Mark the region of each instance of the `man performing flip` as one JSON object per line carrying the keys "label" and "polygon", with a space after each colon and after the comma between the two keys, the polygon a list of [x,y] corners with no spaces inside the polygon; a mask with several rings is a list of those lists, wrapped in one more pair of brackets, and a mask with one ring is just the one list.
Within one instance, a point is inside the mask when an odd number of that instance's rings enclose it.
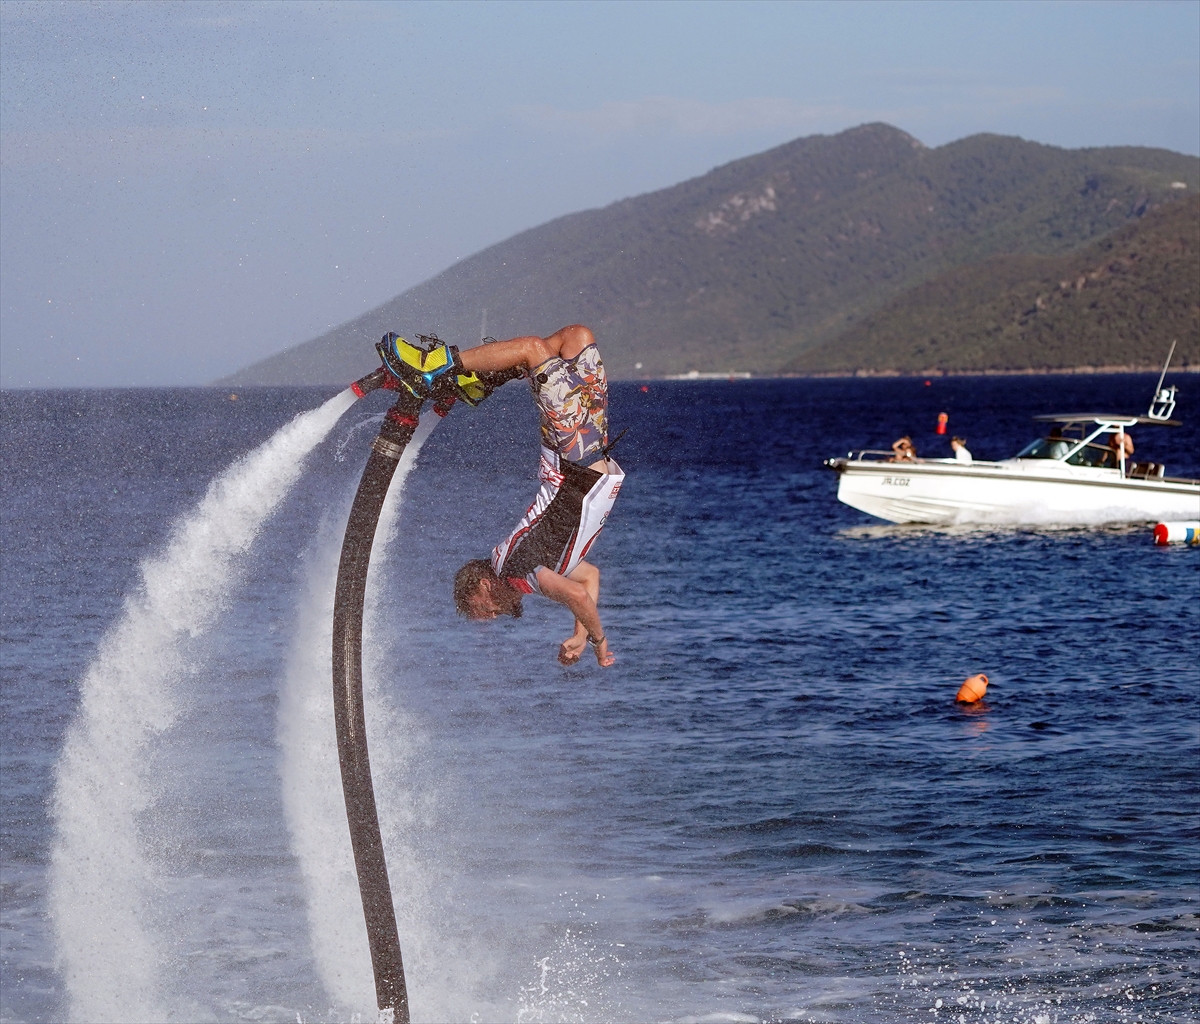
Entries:
{"label": "man performing flip", "polygon": [[530,336],[486,344],[460,353],[461,367],[470,372],[492,374],[521,368],[529,379],[541,420],[540,488],[536,498],[512,533],[493,550],[490,560],[471,560],[455,574],[454,597],[459,613],[473,619],[492,619],[504,613],[519,618],[524,594],[537,592],[568,607],[576,617],[575,633],[561,644],[558,659],[565,665],[575,664],[590,642],[600,666],[609,667],[616,660],[607,643],[597,608],[600,570],[583,559],[606,522],[625,475],[609,454],[607,431],[607,381],[592,331],[581,325],[571,325],[545,338]]}

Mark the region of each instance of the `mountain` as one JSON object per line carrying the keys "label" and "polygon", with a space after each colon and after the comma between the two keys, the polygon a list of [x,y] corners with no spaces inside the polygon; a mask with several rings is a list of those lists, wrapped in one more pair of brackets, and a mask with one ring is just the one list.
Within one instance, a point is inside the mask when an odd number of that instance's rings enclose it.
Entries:
{"label": "mountain", "polygon": [[729,164],[676,186],[552,221],[488,248],[347,324],[225,378],[228,384],[327,383],[354,379],[373,361],[371,345],[388,329],[408,335],[433,331],[457,344],[474,342],[484,308],[490,333],[500,337],[549,331],[580,320],[597,330],[612,377],[653,376],[697,370],[776,372],[853,326],[894,297],[945,272],[1001,254],[1046,255],[1066,253],[1200,187],[1200,160],[1168,151],[1138,148],[1065,150],[1008,137],[981,134],[931,150],[897,128],[873,123],[830,136],[810,136]]}
{"label": "mountain", "polygon": [[1061,256],[1000,256],[944,273],[901,294],[833,340],[808,351],[783,367],[790,372],[849,372],[868,367],[875,372],[909,372],[1076,368],[1081,366],[1159,368],[1172,339],[1179,340],[1172,365],[1200,369],[1200,196],[1153,209],[1137,222]]}

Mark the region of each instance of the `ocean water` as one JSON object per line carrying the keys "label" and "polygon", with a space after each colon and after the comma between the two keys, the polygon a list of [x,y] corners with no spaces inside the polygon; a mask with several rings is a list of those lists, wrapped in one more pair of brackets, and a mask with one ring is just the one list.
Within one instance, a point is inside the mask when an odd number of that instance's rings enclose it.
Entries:
{"label": "ocean water", "polygon": [[[941,410],[979,458],[1010,456],[1035,434],[1030,415],[1074,407],[1142,411],[1155,377],[1129,376],[614,384],[611,409],[628,483],[593,558],[603,571],[602,608],[617,666],[561,668],[553,655],[571,625],[559,606],[530,597],[523,619],[478,625],[455,618],[448,585],[455,568],[502,538],[532,497],[537,454],[533,406],[517,384],[438,426],[397,481],[375,546],[366,631],[370,746],[415,1021],[1195,1021],[1200,914],[1200,549],[1154,547],[1147,527],[897,528],[838,504],[823,458],[912,434],[922,455],[949,454],[932,429]],[[4,393],[2,397],[2,635],[0,1021],[374,1021],[373,991],[337,776],[329,688],[329,611],[344,516],[387,398],[370,395],[342,416],[330,389],[180,390]],[[1182,428],[1134,430],[1139,455],[1200,477],[1200,382],[1180,374]],[[961,679],[981,670],[994,681],[985,701],[967,709],[952,701]]]}

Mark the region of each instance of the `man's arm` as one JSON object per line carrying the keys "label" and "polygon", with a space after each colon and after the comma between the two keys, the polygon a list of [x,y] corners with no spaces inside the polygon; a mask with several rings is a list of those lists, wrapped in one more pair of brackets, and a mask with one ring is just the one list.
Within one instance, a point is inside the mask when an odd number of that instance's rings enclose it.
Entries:
{"label": "man's arm", "polygon": [[561,329],[548,337],[526,336],[485,344],[460,352],[460,359],[464,368],[469,371],[482,372],[495,372],[523,366],[531,370],[553,356],[560,355],[568,359],[573,358],[594,340],[592,332],[582,325],[572,325]]}
{"label": "man's arm", "polygon": [[[586,582],[562,576],[544,567],[537,572],[538,585],[543,595],[568,607],[589,636],[601,641],[595,648],[598,663],[605,668],[612,665],[616,659],[608,648],[596,603]],[[589,565],[594,575],[594,580],[598,595],[599,571]],[[571,575],[578,573],[578,567]]]}
{"label": "man's arm", "polygon": [[[559,661],[565,665],[576,665],[587,646],[588,630],[582,622],[576,619],[573,634],[560,645]],[[599,598],[600,570],[587,561],[580,561],[567,577],[571,580],[583,584],[592,601],[598,606]]]}
{"label": "man's arm", "polygon": [[478,346],[460,353],[460,359],[464,368],[469,371],[482,372],[495,372],[522,366],[530,368],[542,362],[553,353],[540,337],[528,336]]}

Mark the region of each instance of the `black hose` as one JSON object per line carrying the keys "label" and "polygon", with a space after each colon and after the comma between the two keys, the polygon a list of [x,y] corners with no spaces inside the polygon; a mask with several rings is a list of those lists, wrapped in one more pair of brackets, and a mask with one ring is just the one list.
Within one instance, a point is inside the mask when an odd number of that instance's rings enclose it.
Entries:
{"label": "black hose", "polygon": [[393,1009],[395,1024],[408,1024],[410,1017],[400,945],[369,763],[362,688],[362,628],[366,580],[375,533],[382,506],[400,458],[415,432],[422,401],[402,391],[373,445],[350,512],[338,570],[333,619],[333,695],[340,767],[353,852],[365,917],[379,1009]]}

